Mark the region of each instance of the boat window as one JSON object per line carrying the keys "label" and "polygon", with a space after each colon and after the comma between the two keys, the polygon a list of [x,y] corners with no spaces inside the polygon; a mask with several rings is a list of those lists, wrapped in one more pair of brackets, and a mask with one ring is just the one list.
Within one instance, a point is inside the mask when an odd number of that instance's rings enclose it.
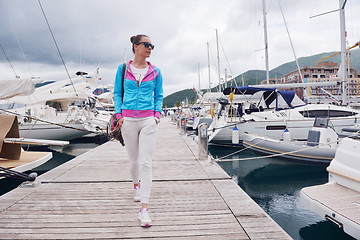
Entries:
{"label": "boat window", "polygon": [[313,118],[320,117],[340,117],[353,116],[357,114],[356,112],[347,111],[339,110],[310,110],[308,111],[299,111],[299,113],[303,115],[305,117]]}
{"label": "boat window", "polygon": [[61,103],[53,101],[47,101],[46,104],[48,106],[54,108],[58,111],[62,111],[62,108]]}
{"label": "boat window", "polygon": [[45,82],[36,83],[35,85],[35,88],[41,87],[55,82],[56,81],[47,81]]}
{"label": "boat window", "polygon": [[270,125],[268,126],[266,126],[266,130],[285,130],[286,128],[286,126],[284,125],[271,125],[273,126]]}

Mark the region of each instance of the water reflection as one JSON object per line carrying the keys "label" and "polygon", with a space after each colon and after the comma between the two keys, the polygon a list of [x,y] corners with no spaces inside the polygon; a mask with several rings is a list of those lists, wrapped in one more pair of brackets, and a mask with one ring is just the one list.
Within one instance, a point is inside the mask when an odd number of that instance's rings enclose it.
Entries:
{"label": "water reflection", "polygon": [[[318,236],[315,238],[318,240],[356,240],[350,236],[343,233],[342,234],[342,230],[338,228],[333,224],[327,221],[321,221],[302,228],[300,229],[299,233],[303,240],[304,239],[315,239],[311,236]],[[322,234],[320,235],[316,232],[320,232],[320,230]],[[341,238],[337,237],[341,235]]]}
{"label": "water reflection", "polygon": [[[229,162],[220,162],[219,164],[238,184],[252,198],[293,238],[297,240],[328,239],[327,240],[353,239],[336,226],[324,220],[319,216],[306,209],[299,201],[300,190],[304,187],[326,183],[328,178],[327,172],[325,166],[309,165],[286,161],[281,159],[265,158],[260,159],[235,161]],[[210,153],[213,157],[218,158],[239,150],[239,148],[213,146],[209,146]],[[234,159],[254,157],[259,157],[260,155],[248,149],[244,149],[239,153],[226,158]],[[333,234],[327,234],[330,230]]]}

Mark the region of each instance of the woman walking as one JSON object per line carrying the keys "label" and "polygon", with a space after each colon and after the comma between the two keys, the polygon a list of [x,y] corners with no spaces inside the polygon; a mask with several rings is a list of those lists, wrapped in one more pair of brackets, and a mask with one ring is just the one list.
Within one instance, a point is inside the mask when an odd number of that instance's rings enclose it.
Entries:
{"label": "woman walking", "polygon": [[[155,145],[157,130],[157,125],[160,121],[163,98],[162,76],[160,70],[145,59],[149,58],[154,47],[149,37],[145,35],[137,35],[130,38],[134,55],[134,59],[125,64],[121,64],[118,68],[114,85],[114,104],[119,127],[121,127],[126,149],[129,157],[131,175],[134,186],[134,202],[141,202],[141,206],[138,217],[142,227],[150,227],[152,224],[149,212],[149,203],[152,181],[152,156]],[[125,72],[123,74],[123,68],[125,68]]]}

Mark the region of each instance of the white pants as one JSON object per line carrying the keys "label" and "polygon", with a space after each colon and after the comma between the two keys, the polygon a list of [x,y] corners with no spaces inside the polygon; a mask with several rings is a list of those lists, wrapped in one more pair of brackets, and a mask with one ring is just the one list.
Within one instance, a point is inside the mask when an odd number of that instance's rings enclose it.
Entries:
{"label": "white pants", "polygon": [[129,157],[130,165],[130,170],[132,179],[134,184],[138,184],[141,179],[140,193],[141,197],[141,203],[149,203],[152,181],[152,155],[154,150],[157,132],[157,126],[156,121],[154,117],[142,118],[130,118],[126,117],[123,124],[122,128],[122,132],[125,144],[126,149]]}

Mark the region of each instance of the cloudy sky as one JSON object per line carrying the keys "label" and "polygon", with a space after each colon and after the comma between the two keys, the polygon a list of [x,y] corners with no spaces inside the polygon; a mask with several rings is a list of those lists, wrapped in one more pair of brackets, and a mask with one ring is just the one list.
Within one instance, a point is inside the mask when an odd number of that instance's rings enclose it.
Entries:
{"label": "cloudy sky", "polygon": [[[265,69],[262,5],[262,0],[154,0],[150,1],[140,0],[135,1],[115,0],[40,0],[66,65],[71,75],[78,71],[94,72],[98,66],[103,79],[100,84],[105,86],[112,84],[118,64],[132,58],[130,36],[143,33],[151,37],[155,48],[149,60],[160,68],[163,74],[165,95],[187,88],[199,87],[199,74],[201,88],[209,87],[207,43],[210,47],[211,83],[213,87],[218,81],[216,34],[217,28],[219,39],[219,53],[221,78],[225,76],[225,68],[229,75],[235,76],[252,69]],[[34,76],[44,79],[62,80],[68,77],[57,51],[39,4],[38,0],[0,0],[0,43],[11,63],[11,66],[0,48],[0,79],[14,78],[16,74],[24,78]],[[266,0],[270,70],[286,62],[295,60],[281,12],[281,6],[297,58],[319,53],[340,50],[339,11],[314,18],[310,16],[338,9],[339,0]],[[360,40],[360,0],[348,0],[346,6],[347,43],[351,46]]]}

